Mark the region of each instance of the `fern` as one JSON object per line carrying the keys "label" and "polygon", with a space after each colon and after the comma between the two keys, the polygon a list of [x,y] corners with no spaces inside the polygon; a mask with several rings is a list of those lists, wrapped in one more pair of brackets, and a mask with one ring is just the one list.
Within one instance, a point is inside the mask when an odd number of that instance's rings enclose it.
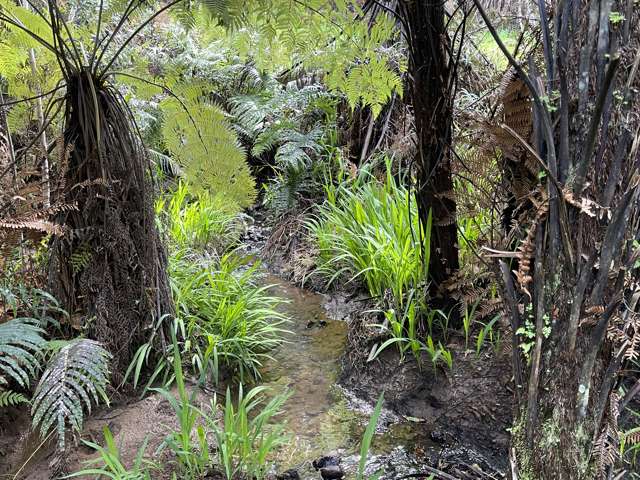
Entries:
{"label": "fern", "polygon": [[84,409],[91,411],[92,399],[97,405],[100,396],[108,403],[105,390],[108,379],[108,362],[111,356],[98,342],[86,339],[79,339],[71,342],[65,346],[53,357],[38,384],[32,403],[32,423],[35,428],[39,428],[42,437],[46,437],[55,426],[57,430],[59,448],[64,449],[66,425],[70,425],[74,431],[81,431],[84,417]]}
{"label": "fern", "polygon": [[4,391],[0,390],[0,408],[4,408],[10,406],[15,406],[24,403],[29,403],[29,401],[23,394],[9,390]]}
{"label": "fern", "polygon": [[10,377],[23,388],[29,387],[30,378],[34,377],[40,364],[37,356],[42,350],[46,342],[42,336],[44,332],[37,324],[37,320],[24,318],[17,318],[0,324],[0,385],[8,385]]}
{"label": "fern", "polygon": [[204,102],[192,92],[185,92],[187,100],[185,104],[186,108],[174,99],[167,99],[161,104],[164,115],[162,130],[165,145],[170,154],[182,167],[187,181],[196,190],[207,190],[224,195],[233,203],[240,207],[249,207],[255,198],[255,188],[253,179],[246,161],[246,154],[238,142],[235,134],[221,109],[214,105]]}

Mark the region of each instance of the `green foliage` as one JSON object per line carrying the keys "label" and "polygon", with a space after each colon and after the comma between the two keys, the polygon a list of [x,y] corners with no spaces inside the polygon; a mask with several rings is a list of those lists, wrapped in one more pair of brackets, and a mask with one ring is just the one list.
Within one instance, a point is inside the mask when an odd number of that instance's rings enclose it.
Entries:
{"label": "green foliage", "polygon": [[469,346],[469,340],[471,332],[471,327],[475,317],[475,313],[479,303],[477,300],[472,306],[466,305],[464,310],[462,319],[463,323],[463,328],[465,339],[465,349],[468,350]]}
{"label": "green foliage", "polygon": [[438,342],[437,347],[431,335],[428,335],[424,344],[423,345],[424,350],[427,354],[431,360],[433,368],[435,370],[439,361],[444,362],[451,371],[453,364],[453,358],[451,352],[443,346],[441,342]]}
{"label": "green foliage", "polygon": [[223,196],[229,204],[241,208],[251,206],[255,197],[255,185],[246,161],[246,154],[238,143],[235,134],[221,109],[215,105],[207,102],[199,88],[194,87],[193,91],[183,91],[184,100],[180,101],[172,97],[166,99],[161,103],[162,117],[162,132],[164,144],[170,156],[180,164],[191,187],[199,191],[207,190]]}
{"label": "green foliage", "polygon": [[[61,75],[57,67],[55,55],[44,47],[24,30],[4,23],[0,34],[0,88],[9,96],[16,99],[34,97],[38,91],[44,92],[52,90],[61,79]],[[44,19],[29,9],[16,5],[15,1],[0,0],[0,10],[14,21],[41,38],[52,43],[51,30]],[[10,109],[7,116],[10,129],[14,132],[26,129],[35,116],[34,112],[35,100],[27,103],[17,105]],[[35,76],[29,61],[29,53],[31,49],[37,61]]]}
{"label": "green foliage", "polygon": [[55,426],[57,431],[59,448],[64,450],[65,438],[65,430],[68,423],[76,431],[81,431],[84,417],[84,407],[90,414],[92,402],[98,403],[100,397],[109,403],[104,390],[108,381],[108,362],[111,355],[97,342],[86,339],[78,339],[70,342],[59,350],[52,359],[40,379],[32,401],[32,421],[34,428],[39,428],[42,437],[46,437]]}
{"label": "green foliage", "polygon": [[485,325],[483,327],[478,334],[476,342],[476,356],[479,356],[486,339],[488,338],[496,351],[499,348],[500,340],[500,332],[493,328],[495,324],[499,319],[501,315],[497,315],[493,318]]}
{"label": "green foliage", "polygon": [[229,100],[230,111],[235,120],[235,125],[241,137],[252,145],[251,154],[256,157],[263,157],[269,162],[273,154],[274,177],[265,187],[264,203],[277,212],[295,208],[302,192],[307,198],[317,192],[322,193],[320,172],[324,163],[326,144],[330,142],[330,132],[334,128],[336,107],[336,97],[318,85],[304,86],[300,88],[290,83],[284,88],[277,84],[256,94],[235,96]]}
{"label": "green foliage", "polygon": [[248,260],[233,253],[225,254],[217,260],[196,262],[197,258],[185,250],[179,250],[170,259],[171,286],[176,307],[178,321],[185,326],[185,343],[183,355],[189,356],[195,369],[200,372],[208,371],[217,383],[219,369],[223,368],[241,379],[260,377],[259,369],[264,359],[269,358],[269,352],[280,344],[285,316],[276,310],[282,299],[267,294],[268,286],[259,287],[257,283],[258,264],[247,265]]}
{"label": "green foliage", "polygon": [[[535,344],[536,334],[536,326],[534,322],[533,307],[531,303],[528,303],[525,308],[524,325],[517,329],[516,334],[521,340],[519,346],[522,350],[525,357],[529,362],[530,358],[531,350]],[[544,323],[541,334],[544,339],[548,338],[551,332],[551,328],[549,315],[544,313],[543,318]]]}
{"label": "green foliage", "polygon": [[40,327],[45,327],[49,325],[59,326],[58,317],[68,317],[67,313],[60,305],[57,299],[47,292],[41,289],[29,287],[20,282],[15,284],[16,277],[20,274],[18,270],[7,269],[3,272],[6,277],[0,280],[0,305],[5,313],[15,318],[20,317],[27,317],[30,319],[36,319]]}
{"label": "green foliage", "polygon": [[175,378],[178,396],[165,389],[154,389],[168,401],[175,413],[178,421],[179,428],[169,434],[159,449],[169,448],[176,456],[180,478],[189,479],[200,478],[212,464],[209,443],[209,433],[212,432],[216,439],[217,463],[223,470],[228,480],[239,478],[251,478],[262,479],[267,472],[268,466],[267,456],[285,439],[282,433],[283,426],[271,424],[273,417],[279,413],[282,406],[288,397],[288,393],[276,396],[264,405],[261,397],[266,387],[256,387],[244,396],[242,385],[239,386],[239,391],[235,408],[228,388],[223,413],[222,425],[218,425],[217,406],[217,395],[211,402],[209,411],[205,412],[195,406],[197,391],[187,392],[179,347],[174,334],[173,339],[173,373]]}
{"label": "green foliage", "polygon": [[327,187],[327,201],[320,206],[318,216],[308,223],[309,231],[319,250],[316,272],[326,278],[329,285],[340,278],[350,281],[360,280],[374,298],[382,299],[389,290],[397,308],[404,309],[405,301],[411,290],[423,287],[428,275],[428,262],[421,262],[420,231],[428,243],[430,234],[430,225],[424,228],[419,225],[414,195],[388,173],[384,182],[380,182],[364,168],[360,176],[353,184],[343,183],[335,187],[331,185]]}
{"label": "green foliage", "polygon": [[[356,480],[365,480],[365,470],[367,457],[375,433],[378,420],[381,413],[382,407],[384,400],[384,392],[380,394],[362,439],[360,450],[360,458],[358,466],[358,470],[356,476]],[[369,480],[374,480],[380,477],[380,474],[377,474],[372,477],[369,477]]]}
{"label": "green foliage", "polygon": [[[198,391],[194,390],[189,394],[186,388],[182,366],[182,361],[177,341],[174,332],[173,337],[173,371],[178,393],[178,399],[171,392],[165,389],[153,389],[162,395],[168,402],[175,413],[178,422],[179,428],[168,435],[159,449],[169,448],[175,454],[181,478],[192,479],[199,478],[204,472],[209,463],[209,449],[204,429],[198,422],[202,415],[199,409],[194,406],[195,397]],[[193,444],[194,431],[197,437],[197,445]]]}
{"label": "green foliage", "polygon": [[265,478],[270,466],[267,460],[269,454],[278,446],[285,443],[286,438],[283,434],[283,426],[271,423],[273,418],[278,414],[282,406],[289,396],[289,392],[275,396],[264,405],[261,397],[267,387],[255,387],[245,395],[240,384],[237,399],[237,404],[234,408],[231,391],[227,389],[225,404],[223,410],[223,422],[221,426],[211,419],[209,424],[215,435],[218,448],[217,457],[227,480],[231,480],[235,478],[254,478],[258,480]]}
{"label": "green foliage", "polygon": [[156,205],[156,213],[160,220],[160,228],[166,230],[172,243],[179,249],[184,248],[191,248],[206,251],[212,248],[223,253],[227,248],[238,240],[239,235],[238,214],[235,206],[229,205],[221,195],[215,196],[207,191],[200,192],[195,195],[189,195],[187,183],[179,182],[175,190],[157,200]]}
{"label": "green foliage", "polygon": [[[147,380],[141,393],[140,398],[144,397],[149,389],[159,380],[161,385],[167,389],[174,379],[171,376],[171,366],[173,359],[169,352],[157,352],[155,348],[159,334],[167,330],[166,321],[171,317],[166,313],[155,321],[151,334],[147,342],[141,345],[135,353],[125,373],[122,383],[123,386],[130,378],[132,380],[134,389],[137,389],[140,382],[143,370],[153,367],[153,371]],[[174,319],[174,325],[169,326],[174,332],[178,330]]]}
{"label": "green foliage", "polygon": [[[238,56],[241,62],[253,61],[259,71],[276,72],[301,64],[309,71],[326,72],[324,80],[330,90],[344,94],[353,109],[358,105],[369,106],[376,116],[387,102],[394,90],[402,94],[402,83],[399,74],[403,67],[394,67],[399,61],[398,51],[387,47],[396,35],[394,20],[384,13],[378,14],[375,19],[368,19],[359,2],[348,0],[329,2],[325,0],[312,0],[305,2],[258,0],[247,2],[237,0],[204,2],[218,24],[223,26],[227,36],[224,41]],[[189,24],[198,28],[198,24],[212,30],[209,21],[195,9],[191,9],[193,20]]]}
{"label": "green foliage", "polygon": [[373,348],[369,356],[370,361],[376,358],[389,346],[397,345],[402,358],[406,351],[410,351],[420,363],[423,351],[442,359],[442,349],[430,351],[426,349],[418,334],[419,313],[429,312],[424,293],[428,278],[428,259],[421,259],[420,235],[427,246],[430,241],[431,221],[422,227],[419,223],[414,195],[391,175],[391,164],[387,161],[385,182],[379,182],[365,167],[356,180],[327,186],[327,201],[320,207],[317,217],[308,222],[309,231],[318,248],[317,268],[315,272],[327,279],[328,286],[339,279],[349,282],[358,281],[364,284],[369,292],[383,308],[385,323],[381,326],[372,326],[388,333],[390,338]]}
{"label": "green foliage", "polygon": [[84,444],[93,449],[99,454],[98,458],[90,460],[87,462],[90,467],[63,477],[64,479],[95,475],[99,478],[105,477],[114,480],[151,480],[151,476],[149,472],[150,462],[144,459],[144,455],[148,442],[148,438],[145,438],[136,455],[134,463],[131,468],[127,468],[122,462],[119,451],[109,427],[105,426],[103,430],[105,442],[105,447],[92,442],[83,440]]}
{"label": "green foliage", "polygon": [[[494,65],[498,71],[504,71],[508,66],[508,61],[504,56],[499,48],[492,35],[487,30],[482,30],[479,38],[475,39],[479,52]],[[505,28],[498,31],[501,40],[510,51],[513,51],[518,42],[519,32],[516,30],[511,30]]]}
{"label": "green foliage", "polygon": [[9,390],[0,390],[0,408],[4,408],[10,406],[15,406],[24,403],[29,403],[29,399],[20,393]]}
{"label": "green foliage", "polygon": [[[23,388],[28,388],[31,378],[35,377],[40,365],[38,355],[43,349],[46,342],[43,337],[44,331],[39,325],[37,320],[29,318],[16,318],[0,324],[0,386],[8,386],[10,378]],[[17,397],[12,397],[17,401]]]}

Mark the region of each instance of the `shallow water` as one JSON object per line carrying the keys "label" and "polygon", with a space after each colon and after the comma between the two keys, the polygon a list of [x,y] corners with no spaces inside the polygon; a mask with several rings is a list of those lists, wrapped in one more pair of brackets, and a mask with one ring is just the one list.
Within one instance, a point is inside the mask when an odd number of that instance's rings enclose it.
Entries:
{"label": "shallow water", "polygon": [[[293,392],[286,404],[279,419],[286,423],[286,430],[292,439],[279,452],[277,458],[279,469],[298,468],[303,478],[320,478],[317,473],[313,474],[310,465],[311,460],[329,454],[339,454],[343,459],[343,465],[347,471],[355,469],[359,458],[360,442],[372,409],[370,405],[359,401],[336,383],[340,370],[340,359],[347,345],[347,322],[329,318],[324,307],[326,297],[299,288],[274,276],[268,275],[264,282],[274,285],[272,294],[280,296],[288,302],[281,307],[291,320],[287,327],[291,332],[287,337],[288,342],[275,352],[273,360],[264,364],[262,384],[279,393],[288,389]],[[411,453],[424,435],[420,425],[400,420],[393,422],[392,414],[386,411],[384,425],[375,437],[371,451],[374,463],[387,464],[396,456],[404,468],[415,462]]]}

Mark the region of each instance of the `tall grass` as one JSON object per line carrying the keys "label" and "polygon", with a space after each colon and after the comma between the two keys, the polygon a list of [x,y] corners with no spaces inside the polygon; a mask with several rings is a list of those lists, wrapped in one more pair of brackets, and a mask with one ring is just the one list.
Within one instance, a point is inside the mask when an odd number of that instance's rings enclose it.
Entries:
{"label": "tall grass", "polygon": [[223,251],[233,244],[238,241],[240,231],[239,224],[239,211],[237,207],[220,196],[215,196],[205,191],[192,196],[188,191],[187,185],[180,181],[175,189],[171,192],[157,200],[155,207],[161,230],[166,232],[173,246],[179,249],[184,248],[191,248],[199,250],[205,250],[214,249],[218,251]]}
{"label": "tall grass", "polygon": [[269,454],[278,446],[284,444],[287,439],[283,432],[283,425],[272,423],[273,417],[279,413],[290,393],[285,393],[275,396],[264,405],[262,395],[267,387],[256,387],[245,394],[240,384],[236,406],[234,406],[231,391],[227,389],[226,398],[223,410],[223,421],[221,425],[214,421],[209,424],[216,438],[218,463],[222,468],[227,479],[242,478],[249,478],[259,480],[263,479],[266,475],[270,466],[268,459]]}
{"label": "tall grass", "polygon": [[428,275],[428,261],[422,261],[420,237],[421,232],[427,246],[430,238],[430,224],[423,229],[419,223],[415,198],[407,188],[395,180],[388,167],[385,181],[379,181],[369,172],[363,171],[355,182],[327,186],[327,200],[319,209],[317,217],[308,222],[308,228],[317,245],[319,252],[316,272],[325,277],[330,285],[338,279],[360,280],[372,296],[382,299],[389,290],[398,308],[403,308],[405,300],[411,290],[423,287]]}
{"label": "tall grass", "polygon": [[[267,387],[255,387],[245,395],[241,384],[235,407],[229,388],[227,392],[225,404],[220,406],[215,394],[207,410],[196,407],[197,389],[192,390],[190,394],[186,387],[180,351],[175,335],[173,335],[173,373],[176,380],[177,397],[169,390],[160,388],[154,389],[166,399],[175,413],[179,428],[169,433],[159,449],[167,448],[175,455],[177,470],[172,477],[187,480],[193,480],[203,478],[214,463],[222,468],[227,480],[242,478],[262,480],[270,467],[268,457],[274,449],[285,441],[282,424],[273,423],[273,419],[280,411],[282,406],[288,397],[288,393],[279,395],[264,403],[262,395]],[[211,455],[210,437],[216,438],[216,456]],[[222,408],[223,418],[221,423],[217,414],[218,407]]]}
{"label": "tall grass", "polygon": [[210,463],[209,447],[205,431],[201,423],[202,413],[195,405],[197,390],[187,391],[182,364],[182,359],[174,332],[172,340],[173,350],[173,375],[176,381],[177,399],[170,390],[162,388],[152,389],[163,396],[175,413],[179,428],[169,433],[159,448],[159,452],[167,447],[174,453],[181,478],[188,479],[199,478],[206,470]]}
{"label": "tall grass", "polygon": [[368,360],[374,360],[384,349],[396,344],[402,357],[409,350],[419,362],[423,352],[430,353],[419,337],[418,324],[421,315],[430,311],[426,302],[426,288],[428,280],[429,248],[431,229],[431,215],[426,225],[420,225],[415,197],[403,184],[392,176],[391,162],[386,161],[386,176],[380,181],[365,167],[355,179],[326,185],[327,200],[319,209],[317,216],[308,222],[307,227],[318,248],[317,267],[315,273],[324,277],[329,285],[337,281],[360,282],[377,301],[384,315],[383,328],[391,337],[373,348]]}
{"label": "tall grass", "polygon": [[276,309],[282,300],[267,293],[269,286],[258,286],[258,264],[248,265],[248,260],[231,252],[215,260],[205,260],[186,249],[174,252],[169,261],[170,280],[178,322],[182,327],[185,340],[184,356],[189,356],[194,368],[201,372],[209,371],[215,383],[221,370],[232,373],[242,381],[260,376],[259,369],[265,359],[270,358],[269,353],[282,342],[286,317]]}

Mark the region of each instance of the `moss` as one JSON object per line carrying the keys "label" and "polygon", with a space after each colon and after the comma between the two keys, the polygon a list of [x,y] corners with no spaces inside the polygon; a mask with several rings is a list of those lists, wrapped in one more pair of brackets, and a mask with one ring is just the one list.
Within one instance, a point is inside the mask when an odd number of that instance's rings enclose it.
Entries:
{"label": "moss", "polygon": [[510,430],[512,438],[512,443],[515,453],[517,463],[519,478],[521,480],[536,480],[533,474],[532,463],[532,453],[526,444],[525,435],[525,429],[526,413],[521,413]]}
{"label": "moss", "polygon": [[543,422],[541,429],[541,433],[540,446],[544,449],[550,449],[560,444],[560,426],[556,418],[555,411],[554,415],[550,418]]}

